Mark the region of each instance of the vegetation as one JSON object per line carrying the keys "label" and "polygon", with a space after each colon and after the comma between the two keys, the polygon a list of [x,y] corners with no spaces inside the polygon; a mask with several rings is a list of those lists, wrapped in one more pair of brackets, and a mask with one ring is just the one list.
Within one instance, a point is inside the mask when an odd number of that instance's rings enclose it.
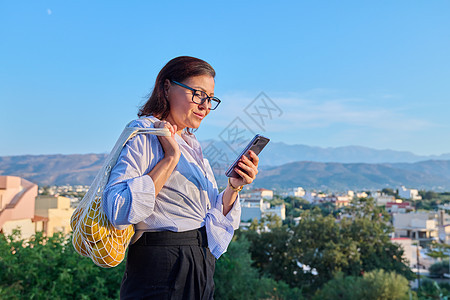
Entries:
{"label": "vegetation", "polygon": [[88,258],[83,257],[76,253],[68,237],[58,234],[48,238],[38,233],[28,241],[20,239],[20,234],[17,230],[13,235],[9,236],[0,235],[0,299],[7,299],[118,299],[118,290],[125,267],[123,263],[116,268],[104,269],[97,266]]}
{"label": "vegetation", "polygon": [[397,197],[399,197],[398,192],[398,190],[394,190],[390,188],[385,188],[381,190],[381,193],[392,196]]}
{"label": "vegetation", "polygon": [[391,300],[410,299],[409,297],[411,293],[408,280],[404,277],[393,272],[386,272],[382,270],[374,270],[374,271],[366,273],[362,276],[344,276],[343,273],[337,273],[335,277],[326,283],[316,294],[314,299],[321,300],[336,300],[334,299],[357,300],[361,299],[370,300]]}
{"label": "vegetation", "polygon": [[[389,215],[370,198],[355,200],[350,206],[336,210],[329,206],[312,206],[300,197],[274,198],[273,204],[286,203],[288,219],[283,223],[277,216],[267,215],[259,222],[253,221],[248,230],[238,230],[226,253],[217,261],[215,275],[216,299],[400,299],[444,299],[450,293],[450,285],[421,280],[421,288],[414,292],[409,289],[408,281],[415,278],[403,257],[403,250],[396,244],[391,243],[389,234],[392,230],[389,224]],[[18,231],[10,236],[0,235],[0,299],[117,299],[125,264],[109,269],[98,268],[89,258],[82,257],[75,252],[68,237],[57,234],[52,237],[45,237],[39,232],[29,240],[22,240]],[[430,272],[438,278],[448,271],[448,259],[431,267]],[[448,245],[433,243],[432,248],[437,258],[445,258]]]}
{"label": "vegetation", "polygon": [[435,281],[429,280],[425,280],[421,282],[421,287],[418,291],[417,294],[419,299],[433,299],[448,300],[450,295],[450,284],[446,283],[443,283],[439,284]]}
{"label": "vegetation", "polygon": [[216,263],[215,282],[216,287],[215,296],[216,299],[233,299],[237,300],[264,299],[302,299],[301,289],[292,288],[282,281],[276,281],[269,277],[259,275],[257,270],[251,266],[253,262],[250,256],[249,249],[250,244],[244,237],[231,243],[228,250]]}
{"label": "vegetation", "polygon": [[299,217],[304,210],[308,210],[313,206],[309,202],[299,197],[289,196],[284,198],[284,199],[274,195],[274,199],[270,201],[271,206],[279,205],[284,203],[285,204],[286,212],[286,218],[287,222],[293,222],[293,219]]}
{"label": "vegetation", "polygon": [[443,258],[447,258],[449,257],[448,253],[450,249],[450,245],[439,243],[435,242],[437,241],[432,241],[428,246],[429,250],[427,254],[431,257],[442,260]]}
{"label": "vegetation", "polygon": [[447,260],[439,262],[438,262],[430,266],[429,271],[431,276],[435,278],[444,278],[444,274],[448,274],[450,273],[449,266],[449,261]]}
{"label": "vegetation", "polygon": [[429,210],[434,211],[438,210],[440,205],[450,204],[450,193],[446,192],[442,193],[439,193],[431,191],[425,191],[421,190],[423,191],[419,191],[419,195],[423,198],[420,200],[414,201],[414,203],[416,210]]}
{"label": "vegetation", "polygon": [[[98,267],[88,258],[83,257],[75,252],[68,236],[57,234],[49,238],[44,237],[40,232],[27,241],[20,238],[20,232],[16,231],[13,235],[9,236],[0,235],[0,299],[118,299],[120,284],[125,267],[123,262],[115,268],[106,269]],[[249,242],[244,239],[231,243],[229,250],[217,263],[215,276],[216,288],[216,299],[302,299],[301,290],[289,287],[286,283],[263,276],[259,276],[258,271],[252,267],[252,261],[248,252]]]}
{"label": "vegetation", "polygon": [[380,208],[376,207],[372,199],[359,199],[350,207],[343,210],[345,216],[338,223],[333,215],[324,215],[321,209],[316,208],[302,212],[300,222],[293,226],[279,225],[273,217],[269,220],[265,219],[258,225],[253,223],[249,231],[242,231],[238,234],[248,239],[251,243],[250,250],[255,267],[259,269],[261,274],[286,282],[292,287],[301,288],[305,294],[310,296],[318,289],[340,272],[347,276],[360,276],[366,272],[381,269],[401,275],[408,279],[414,279],[413,274],[402,257],[404,252],[398,245],[391,243],[389,235],[391,228],[384,219],[388,215]]}

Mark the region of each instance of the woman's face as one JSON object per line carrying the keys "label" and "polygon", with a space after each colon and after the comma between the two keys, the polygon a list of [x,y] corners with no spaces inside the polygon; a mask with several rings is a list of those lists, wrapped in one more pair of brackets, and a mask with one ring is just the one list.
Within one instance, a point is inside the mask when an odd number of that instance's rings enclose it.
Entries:
{"label": "woman's face", "polygon": [[[206,101],[202,104],[197,104],[192,101],[193,91],[171,82],[168,87],[167,92],[168,100],[170,104],[170,111],[166,120],[168,121],[173,125],[177,125],[177,130],[180,134],[184,128],[198,128],[202,120],[210,111],[208,101]],[[213,77],[206,75],[202,75],[200,76],[191,77],[179,82],[189,87],[206,92],[210,97],[214,96],[214,89],[215,83]]]}

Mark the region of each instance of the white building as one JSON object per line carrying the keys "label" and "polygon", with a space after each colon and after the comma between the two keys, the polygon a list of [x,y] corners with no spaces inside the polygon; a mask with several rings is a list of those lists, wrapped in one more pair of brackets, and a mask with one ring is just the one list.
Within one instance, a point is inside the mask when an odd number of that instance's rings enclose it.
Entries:
{"label": "white building", "polygon": [[315,199],[316,194],[317,195],[315,192],[307,191],[306,190],[304,197],[302,197],[310,203],[314,203]]}
{"label": "white building", "polygon": [[416,200],[421,200],[422,198],[419,194],[418,190],[416,189],[408,189],[403,186],[401,186],[398,190],[399,197],[407,199]]}
{"label": "white building", "polygon": [[264,200],[260,197],[256,198],[250,197],[250,195],[242,194],[240,197],[241,201],[240,206],[241,204],[241,220],[245,222],[248,221],[255,219],[260,220],[262,215],[262,208],[264,204]]}
{"label": "white building", "polygon": [[428,241],[437,239],[438,235],[438,217],[436,213],[432,212],[412,212],[403,214],[401,213],[393,214],[393,224],[395,232],[395,237],[405,237],[410,238],[414,240],[424,241]]}
{"label": "white building", "polygon": [[387,195],[378,191],[371,193],[372,198],[375,200],[376,204],[380,206],[385,205],[388,203],[391,203],[396,201],[395,197],[390,195]]}
{"label": "white building", "polygon": [[328,201],[329,195],[319,192],[319,193],[308,191],[306,191],[304,197],[302,197],[310,203],[319,203]]}
{"label": "white building", "polygon": [[368,196],[369,195],[365,192],[357,192],[356,195],[357,198],[367,198]]}
{"label": "white building", "polygon": [[429,271],[426,271],[430,266],[436,262],[437,260],[428,256],[423,248],[416,242],[409,238],[391,238],[391,242],[399,245],[404,249],[403,258],[407,259],[409,266],[414,273],[420,272],[420,274],[424,275]]}
{"label": "white building", "polygon": [[394,243],[400,245],[403,249],[404,250],[403,257],[407,259],[409,263],[409,267],[412,268],[416,268],[417,266],[417,253],[416,255],[418,245],[413,245],[413,241],[409,238],[404,237],[402,238],[398,237],[400,238],[391,238],[392,243]]}
{"label": "white building", "polygon": [[305,190],[301,187],[296,187],[291,189],[286,193],[285,194],[286,196],[301,197],[305,196]]}
{"label": "white building", "polygon": [[[264,208],[264,209],[262,212],[263,215],[272,214],[277,215],[281,220],[285,220],[286,216],[286,212],[285,205],[283,202],[283,204],[271,207],[270,208],[270,204]],[[268,204],[267,202],[266,204]]]}
{"label": "white building", "polygon": [[306,191],[304,197],[302,197],[310,203],[318,204],[319,203],[330,202],[334,203],[337,207],[348,206],[354,197],[354,193],[353,191],[349,191],[345,194],[339,195],[331,194],[319,193],[308,191]]}
{"label": "white building", "polygon": [[271,207],[270,203],[264,201],[273,198],[273,191],[265,189],[258,189],[244,194],[240,195],[241,203],[241,220],[245,222],[255,219],[260,220],[263,215],[268,214],[274,214],[281,218],[281,220],[285,220],[285,207],[284,203],[280,205],[274,206]]}
{"label": "white building", "polygon": [[392,214],[395,213],[406,213],[412,211],[414,211],[414,207],[412,206],[411,206],[410,202],[396,201],[397,202],[388,202],[385,207],[385,208],[387,212]]}
{"label": "white building", "polygon": [[444,209],[440,209],[438,212],[438,234],[439,242],[441,243],[450,244],[450,215],[448,215]]}
{"label": "white building", "polygon": [[273,198],[273,191],[271,190],[266,189],[262,188],[257,188],[259,189],[254,189],[248,193],[246,193],[246,196],[252,198],[261,198],[269,200],[272,200]]}

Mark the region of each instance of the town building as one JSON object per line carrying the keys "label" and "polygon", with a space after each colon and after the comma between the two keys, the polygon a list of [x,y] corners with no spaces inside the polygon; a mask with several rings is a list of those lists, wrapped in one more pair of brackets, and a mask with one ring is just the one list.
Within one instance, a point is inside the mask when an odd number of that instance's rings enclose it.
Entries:
{"label": "town building", "polygon": [[377,191],[371,193],[371,196],[375,201],[378,206],[383,206],[391,202],[391,203],[396,201],[396,198],[393,196],[385,194],[379,191]]}
{"label": "town building", "polygon": [[266,205],[262,212],[263,215],[267,215],[270,214],[278,216],[281,220],[285,220],[286,216],[286,210],[285,205],[284,203],[279,205],[274,206],[270,206],[270,204],[269,203],[265,203]]}
{"label": "town building", "polygon": [[412,206],[410,202],[397,201],[395,202],[387,202],[385,208],[388,213],[405,213],[409,212],[414,211],[414,207]]}
{"label": "town building", "polygon": [[337,208],[349,205],[353,199],[355,194],[353,191],[349,191],[345,194],[339,195],[333,194],[315,193],[317,192],[306,191],[305,194],[304,199],[313,204],[326,203],[324,202],[334,203]]}
{"label": "town building", "polygon": [[417,249],[418,245],[413,245],[413,240],[410,238],[402,237],[398,237],[396,238],[391,238],[391,241],[396,244],[401,246],[404,251],[403,256],[409,263],[409,267],[412,268],[417,268]]}
{"label": "town building", "polygon": [[282,196],[289,197],[287,196],[296,197],[304,197],[305,195],[305,190],[301,187],[290,188],[287,192],[282,193]]}
{"label": "town building", "polygon": [[325,202],[327,197],[329,197],[329,195],[320,192],[306,191],[304,196],[303,198],[312,204],[316,204],[318,203]]}
{"label": "town building", "polygon": [[38,191],[38,186],[35,184],[25,179],[15,176],[0,176],[0,232],[8,235],[12,234],[14,229],[20,229],[22,238],[27,238],[31,236],[35,233],[35,225],[33,222],[35,215],[35,201]]}
{"label": "town building", "polygon": [[262,198],[255,198],[247,196],[247,198],[244,193],[240,196],[241,202],[240,201],[241,209],[241,220],[245,222],[250,221],[254,219],[260,220],[262,215],[262,211],[264,208],[264,202]]}
{"label": "town building", "polygon": [[439,242],[442,243],[446,244],[450,244],[450,215],[446,214],[444,209],[440,209],[438,212],[438,234]]}
{"label": "town building", "polygon": [[365,192],[357,192],[356,194],[356,198],[367,198],[368,196],[369,195]]}
{"label": "town building", "polygon": [[406,199],[415,200],[421,200],[422,198],[419,194],[418,190],[416,189],[408,189],[403,186],[402,186],[398,189],[398,193],[399,197]]}
{"label": "town building", "polygon": [[254,189],[247,193],[249,197],[256,198],[262,198],[268,200],[272,200],[273,198],[273,191],[268,189],[260,188],[256,188],[258,189]]}
{"label": "town building", "polygon": [[272,206],[266,201],[273,199],[273,191],[265,189],[258,189],[250,191],[249,193],[244,193],[240,195],[241,215],[241,220],[244,222],[250,221],[254,219],[260,220],[262,216],[269,214],[274,214],[278,216],[282,220],[284,220],[286,216],[285,211],[285,205],[284,203],[280,205]]}
{"label": "town building", "polygon": [[438,235],[438,215],[434,212],[411,212],[409,213],[399,213],[393,214],[393,225],[395,233],[395,237],[405,237],[424,242],[433,240],[437,239]]}
{"label": "town building", "polygon": [[45,235],[52,236],[56,232],[61,232],[67,234],[71,232],[70,223],[70,219],[75,209],[71,207],[71,199],[66,197],[60,196],[53,196],[39,196],[36,198],[35,209],[35,215],[43,220],[44,220],[37,230],[38,231],[43,231]]}
{"label": "town building", "polygon": [[13,230],[19,229],[21,233],[21,238],[27,239],[36,233],[42,231],[45,235],[50,236],[58,231],[67,234],[71,231],[70,224],[70,218],[75,209],[71,207],[71,199],[65,197],[52,195],[44,196],[38,196],[38,186],[28,180],[14,176],[0,176],[0,232],[7,235],[12,234]]}
{"label": "town building", "polygon": [[427,273],[428,268],[437,261],[433,258],[426,255],[426,250],[420,246],[417,242],[409,238],[401,237],[396,238],[391,238],[391,242],[401,246],[404,251],[403,254],[403,258],[407,260],[410,268],[414,273],[419,273],[423,275]]}

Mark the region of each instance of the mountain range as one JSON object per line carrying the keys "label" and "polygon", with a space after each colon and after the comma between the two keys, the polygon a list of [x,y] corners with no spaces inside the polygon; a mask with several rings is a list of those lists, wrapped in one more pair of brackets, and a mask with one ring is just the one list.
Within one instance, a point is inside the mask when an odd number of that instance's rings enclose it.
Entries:
{"label": "mountain range", "polygon": [[368,163],[330,163],[310,162],[306,161],[289,163],[284,165],[267,169],[261,171],[255,183],[255,187],[265,187],[269,186],[273,189],[300,186],[306,189],[341,191],[350,190],[379,190],[385,188],[396,188],[403,186],[410,188],[439,191],[450,191],[450,160],[431,160],[414,163],[366,164]]}
{"label": "mountain range", "polygon": [[[408,151],[382,150],[359,146],[329,147],[325,148],[321,147],[302,145],[291,145],[281,142],[274,142],[270,141],[259,157],[261,165],[277,166],[291,162],[302,161],[325,162],[354,163],[410,163],[429,160],[450,160],[450,153],[438,155],[418,155]],[[222,141],[212,140],[201,141],[203,149],[207,149],[211,145],[223,151],[226,157],[233,158],[239,153],[242,146],[226,143]]]}
{"label": "mountain range", "polygon": [[[412,188],[440,191],[450,191],[450,154],[445,154],[438,156],[421,156],[408,152],[389,150],[379,150],[356,146],[333,148],[323,148],[270,142],[260,155],[260,172],[253,185],[257,187],[272,188],[287,188],[301,186],[306,189],[335,190],[343,190],[350,189],[359,190],[366,189],[397,188],[401,185]],[[81,154],[65,155],[58,154],[54,155],[36,155],[6,156],[0,157],[0,175],[14,175],[23,177],[40,185],[52,185],[75,184],[89,185],[92,181],[107,155],[103,154]],[[213,163],[217,156],[210,151],[206,151],[209,145],[221,150],[221,161],[228,163],[235,159],[237,147],[233,148],[223,142],[215,141],[205,141],[201,143],[206,156]],[[219,186],[225,186],[226,178],[221,170],[216,173],[216,178]]]}

